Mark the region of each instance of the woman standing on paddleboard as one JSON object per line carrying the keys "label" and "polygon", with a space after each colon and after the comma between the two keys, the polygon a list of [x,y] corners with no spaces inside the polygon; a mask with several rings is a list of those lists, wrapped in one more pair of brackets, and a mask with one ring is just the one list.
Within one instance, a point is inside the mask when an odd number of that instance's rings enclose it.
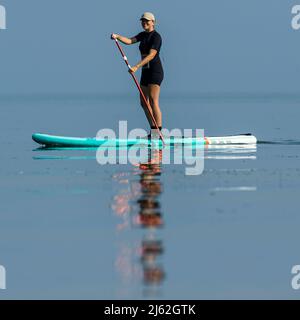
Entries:
{"label": "woman standing on paddleboard", "polygon": [[[118,40],[127,45],[129,45],[140,42],[139,48],[141,53],[142,60],[134,66],[130,68],[129,72],[134,73],[142,67],[142,71],[140,83],[142,90],[151,107],[151,111],[160,131],[162,128],[162,116],[159,104],[160,86],[164,77],[164,73],[161,61],[159,55],[162,42],[161,36],[155,29],[155,18],[153,14],[149,12],[145,12],[140,19],[144,31],[131,38],[124,37],[118,34],[112,34],[111,37]],[[141,96],[140,98],[141,104],[147,117],[149,123],[152,129],[157,129],[151,118],[149,111]]]}

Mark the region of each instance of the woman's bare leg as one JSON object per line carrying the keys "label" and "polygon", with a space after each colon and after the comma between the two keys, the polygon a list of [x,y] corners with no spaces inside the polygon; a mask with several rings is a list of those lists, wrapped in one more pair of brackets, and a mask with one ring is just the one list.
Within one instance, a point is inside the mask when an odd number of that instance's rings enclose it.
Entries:
{"label": "woman's bare leg", "polygon": [[[151,115],[150,116],[149,110],[142,97],[142,95],[140,95],[140,103],[144,111],[150,126],[150,127],[155,125],[154,124],[152,120]],[[147,86],[142,86],[141,84],[141,88],[147,101],[148,101],[148,103],[151,107],[149,96],[149,87]],[[151,114],[152,112],[152,110],[150,110]]]}
{"label": "woman's bare leg", "polygon": [[159,105],[160,86],[156,84],[150,84],[148,85],[149,91],[149,98],[152,109],[153,115],[155,119],[158,126],[158,127],[162,127],[162,114]]}

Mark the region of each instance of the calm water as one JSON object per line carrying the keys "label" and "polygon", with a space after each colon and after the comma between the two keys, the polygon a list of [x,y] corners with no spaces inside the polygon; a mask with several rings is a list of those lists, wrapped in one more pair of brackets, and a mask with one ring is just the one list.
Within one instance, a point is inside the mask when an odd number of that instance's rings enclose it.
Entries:
{"label": "calm water", "polygon": [[170,128],[204,128],[207,136],[253,132],[262,143],[248,150],[213,149],[205,150],[205,170],[201,176],[185,176],[185,165],[114,165],[100,166],[95,160],[96,150],[39,150],[31,138],[33,131],[76,136],[94,136],[99,129],[108,127],[116,130],[119,120],[130,119],[129,128],[146,127],[144,116],[138,108],[136,97],[67,97],[7,97],[0,100],[1,152],[0,183],[0,265],[5,266],[7,275],[7,290],[0,290],[0,298],[81,299],[153,299],[278,298],[300,299],[300,292],[291,288],[291,267],[300,263],[300,213],[299,206],[300,184],[300,150],[299,112],[300,95],[258,95],[219,95],[163,97],[161,104],[165,115],[165,125]]}

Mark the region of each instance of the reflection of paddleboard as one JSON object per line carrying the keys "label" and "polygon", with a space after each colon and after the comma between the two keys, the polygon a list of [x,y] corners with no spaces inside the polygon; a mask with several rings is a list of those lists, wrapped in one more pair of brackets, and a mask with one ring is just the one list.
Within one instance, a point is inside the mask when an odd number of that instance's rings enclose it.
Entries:
{"label": "reflection of paddleboard", "polygon": [[[110,139],[86,138],[70,137],[49,135],[47,134],[36,133],[31,136],[33,140],[41,145],[51,147],[81,147],[83,148],[98,147],[102,145],[115,147],[118,146],[145,145],[151,145],[151,141],[147,139]],[[170,145],[177,144],[194,144],[217,145],[244,144],[256,144],[257,141],[256,137],[250,134],[241,134],[241,135],[218,137],[207,137],[203,138],[189,137],[173,137],[165,139],[165,143]],[[162,141],[158,140],[152,140],[155,143],[162,144]]]}

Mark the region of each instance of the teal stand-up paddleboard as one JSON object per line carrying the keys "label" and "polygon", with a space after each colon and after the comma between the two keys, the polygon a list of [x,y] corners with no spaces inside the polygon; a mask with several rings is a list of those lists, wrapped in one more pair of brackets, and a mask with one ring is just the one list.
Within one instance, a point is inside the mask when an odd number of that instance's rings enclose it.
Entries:
{"label": "teal stand-up paddleboard", "polygon": [[[61,147],[65,148],[68,147],[72,148],[76,147],[81,148],[96,148],[100,146],[109,146],[113,147],[122,146],[143,145],[147,146],[152,144],[150,143],[162,144],[162,140],[149,140],[144,138],[140,139],[110,139],[110,140],[94,138],[84,138],[74,137],[58,136],[39,133],[32,134],[32,139],[39,144],[46,147]],[[213,145],[217,145],[248,144],[257,144],[257,138],[251,134],[239,134],[241,135],[236,135],[220,137],[199,137],[201,138],[193,137],[177,137],[165,138],[165,142],[167,145],[186,144]]]}

